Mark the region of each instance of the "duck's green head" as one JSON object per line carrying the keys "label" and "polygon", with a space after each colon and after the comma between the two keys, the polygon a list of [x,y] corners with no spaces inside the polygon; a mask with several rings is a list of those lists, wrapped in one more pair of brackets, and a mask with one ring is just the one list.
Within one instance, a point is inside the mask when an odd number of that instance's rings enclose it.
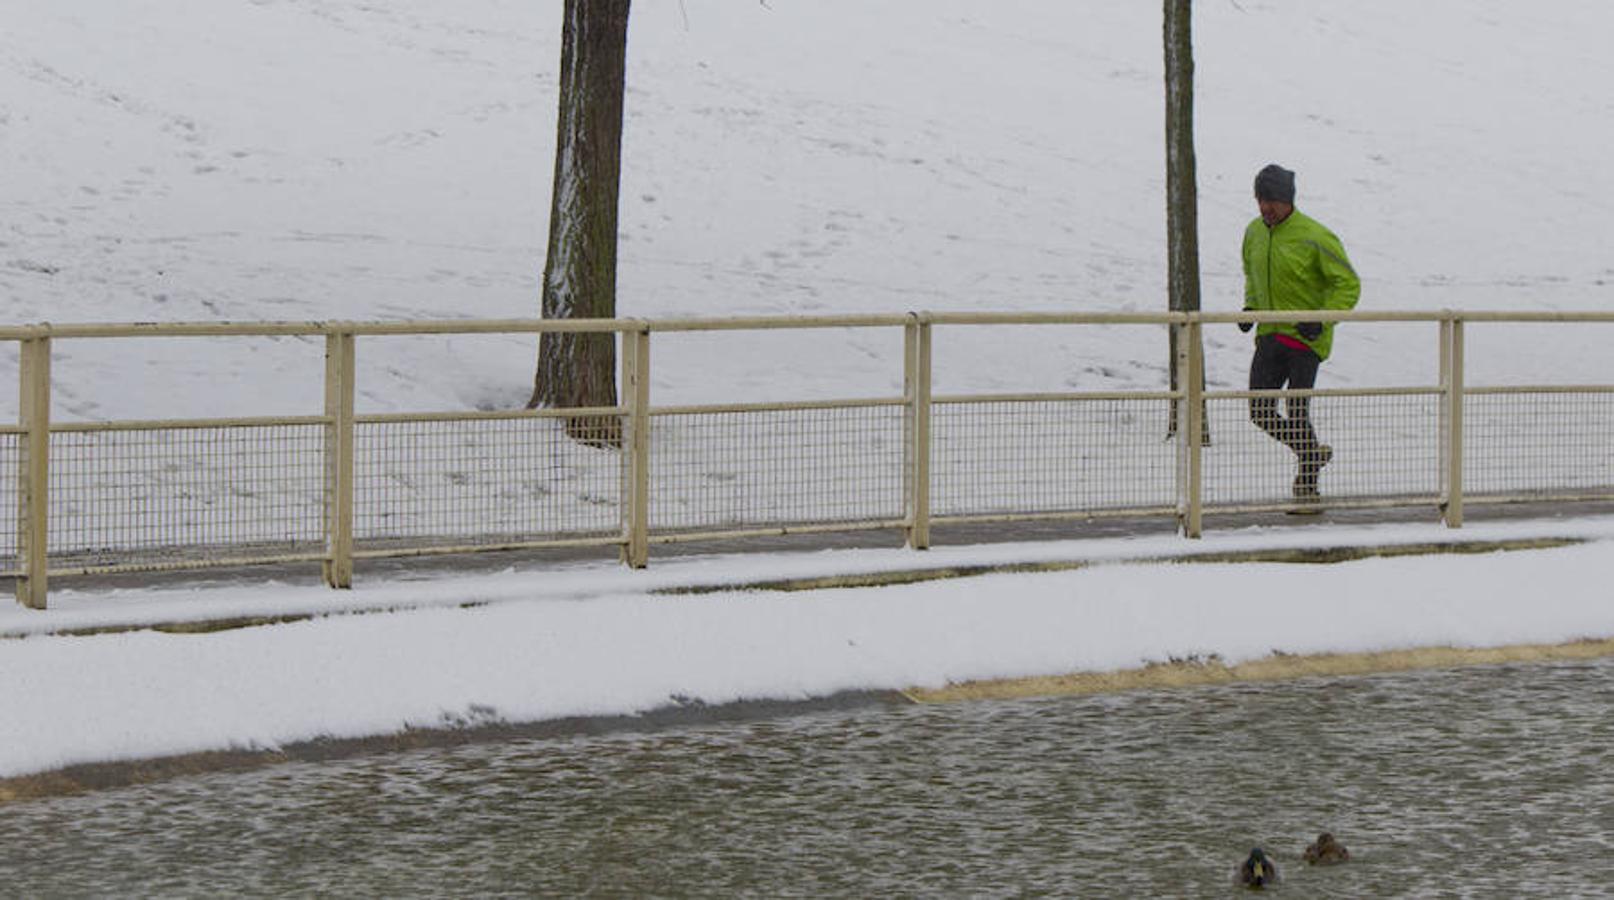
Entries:
{"label": "duck's green head", "polygon": [[1253,886],[1263,886],[1271,880],[1272,874],[1272,868],[1264,852],[1260,847],[1252,849],[1246,862],[1247,876],[1247,882]]}

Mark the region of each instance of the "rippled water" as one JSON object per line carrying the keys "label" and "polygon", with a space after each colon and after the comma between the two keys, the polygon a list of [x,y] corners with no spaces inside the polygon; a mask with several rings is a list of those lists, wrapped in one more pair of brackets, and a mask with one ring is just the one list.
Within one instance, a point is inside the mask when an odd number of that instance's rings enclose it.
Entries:
{"label": "rippled water", "polygon": [[[1231,870],[1253,844],[1265,847],[1284,868],[1283,896],[1599,896],[1614,887],[1614,659],[1052,699],[875,708],[653,733],[522,741],[184,779],[143,787],[0,807],[0,891],[8,895],[114,894],[573,895],[921,895],[1232,896]],[[1352,863],[1310,870],[1298,858],[1307,841],[1326,828],[1351,848]]]}

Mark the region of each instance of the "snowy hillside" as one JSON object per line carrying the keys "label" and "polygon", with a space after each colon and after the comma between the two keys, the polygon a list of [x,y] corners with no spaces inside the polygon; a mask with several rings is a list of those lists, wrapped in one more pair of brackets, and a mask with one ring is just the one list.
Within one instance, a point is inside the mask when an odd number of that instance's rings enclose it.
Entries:
{"label": "snowy hillside", "polygon": [[[518,317],[536,314],[552,162],[560,0],[0,0],[0,322]],[[1160,5],[960,0],[639,0],[630,38],[619,314],[645,317],[971,310],[1157,310],[1165,307]],[[1614,114],[1605,36],[1614,12],[1593,0],[1307,3],[1199,0],[1196,20],[1202,261],[1207,308],[1238,305],[1237,249],[1255,169],[1275,159],[1299,171],[1300,206],[1340,232],[1365,280],[1364,308],[1600,309],[1614,299],[1614,261],[1604,234],[1614,190],[1605,150]],[[263,340],[125,345],[62,341],[56,349],[56,415],[63,419],[310,412],[318,408],[319,342]],[[792,397],[878,394],[900,385],[898,340],[837,332],[812,349],[769,345],[714,354],[696,338],[657,350],[658,401],[733,399],[734,386],[790,385]],[[532,339],[378,341],[360,347],[362,409],[517,407],[531,387]],[[1153,387],[1163,383],[1158,342],[1115,343],[1060,330],[995,335],[973,353],[938,360],[938,389]],[[1332,386],[1428,377],[1434,339],[1360,325],[1324,372]],[[1609,335],[1535,331],[1548,341],[1476,340],[1473,364],[1539,369],[1552,359],[1592,358]],[[1209,335],[1213,384],[1242,381],[1247,340],[1229,329]],[[0,415],[13,415],[15,391],[0,391]]]}

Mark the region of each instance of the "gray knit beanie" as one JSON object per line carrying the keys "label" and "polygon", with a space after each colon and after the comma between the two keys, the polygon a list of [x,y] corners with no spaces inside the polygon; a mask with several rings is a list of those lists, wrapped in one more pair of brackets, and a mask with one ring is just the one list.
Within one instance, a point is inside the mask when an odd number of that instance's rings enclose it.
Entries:
{"label": "gray knit beanie", "polygon": [[1254,192],[1257,200],[1272,200],[1293,205],[1295,195],[1295,173],[1276,164],[1269,164],[1259,171],[1254,182]]}

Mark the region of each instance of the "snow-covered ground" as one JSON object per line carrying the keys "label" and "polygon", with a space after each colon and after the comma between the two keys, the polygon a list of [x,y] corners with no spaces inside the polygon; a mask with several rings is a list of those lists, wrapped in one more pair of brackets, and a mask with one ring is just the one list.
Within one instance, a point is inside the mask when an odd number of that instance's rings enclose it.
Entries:
{"label": "snow-covered ground", "polygon": [[[0,741],[0,775],[89,760],[382,731],[461,718],[484,706],[509,719],[649,708],[676,694],[710,701],[1132,664],[1173,655],[1519,642],[1614,634],[1594,560],[1608,552],[1608,524],[1574,524],[1600,543],[1550,552],[1355,563],[1297,575],[1336,615],[1321,621],[1260,584],[1298,577],[1269,567],[1122,568],[849,593],[673,599],[642,594],[658,582],[915,563],[914,554],[830,554],[660,563],[640,574],[604,567],[360,584],[352,596],[286,585],[53,594],[49,613],[5,612],[6,627],[381,605],[434,607],[205,636],[36,637],[0,642],[0,721],[23,740]],[[536,314],[553,147],[560,0],[73,0],[0,0],[0,322],[518,317]],[[1165,307],[1159,4],[860,0],[642,0],[630,36],[619,313],[646,317],[975,310],[1153,310]],[[1614,173],[1603,161],[1614,109],[1604,37],[1614,12],[1593,0],[1312,3],[1200,0],[1196,12],[1201,240],[1206,308],[1238,306],[1237,250],[1255,169],[1275,159],[1299,171],[1300,205],[1340,233],[1364,279],[1363,309],[1606,309],[1614,297],[1614,260],[1605,247]],[[291,340],[57,343],[53,415],[59,420],[313,413],[321,407],[319,345]],[[655,399],[666,403],[889,394],[900,385],[900,342],[864,343],[854,334],[809,349],[672,340],[656,349]],[[360,347],[361,412],[519,407],[531,387],[532,340],[380,340]],[[938,344],[937,391],[1159,388],[1164,349],[1074,332],[1013,330],[961,349]],[[1608,326],[1474,331],[1471,383],[1537,378],[1608,382]],[[1429,382],[1434,338],[1365,326],[1342,330],[1321,387]],[[987,560],[1003,554],[1132,555],[1157,551],[1152,539],[1128,544],[934,551],[923,562]],[[1248,340],[1230,329],[1207,336],[1212,386],[1242,383]],[[1319,543],[1380,538],[1329,527],[1300,533]],[[1208,540],[1263,544],[1298,538],[1257,531]],[[1426,539],[1440,530],[1401,525],[1394,539]],[[0,417],[14,416],[16,390],[0,390]],[[15,347],[3,346],[0,373],[15,372]],[[473,610],[439,608],[480,598],[499,602]]]}
{"label": "snow-covered ground", "polygon": [[[1417,556],[1310,566],[1287,564],[1123,564],[1117,560],[1183,551],[1183,541],[1170,537],[946,548],[919,554],[894,549],[688,559],[633,572],[607,563],[550,570],[527,567],[489,575],[439,574],[389,582],[364,579],[348,594],[311,586],[260,585],[55,594],[48,620],[56,628],[312,610],[339,613],[300,622],[199,635],[144,631],[76,637],[38,636],[0,641],[0,718],[13,738],[0,743],[0,778],[85,762],[225,749],[268,749],[299,740],[391,734],[402,730],[645,712],[679,703],[806,699],[844,691],[937,687],[968,680],[1128,669],[1178,658],[1219,656],[1230,665],[1274,653],[1315,654],[1437,646],[1483,647],[1614,636],[1605,572],[1614,541],[1614,518],[1562,523],[1499,523],[1449,533],[1436,525],[1244,531],[1212,535],[1192,549],[1215,550],[1570,535],[1591,540],[1571,547],[1469,556]],[[1000,574],[903,586],[783,592],[650,593],[672,587],[897,569],[1080,560],[1117,563],[1053,574]],[[14,608],[0,612],[0,628],[10,633],[43,629],[48,617]],[[341,616],[341,609],[390,610]]]}
{"label": "snow-covered ground", "polygon": [[[552,169],[560,0],[275,0],[77,0],[71,3],[0,0],[0,319],[4,322],[533,316],[536,312]],[[934,0],[657,1],[637,4],[630,37],[619,313],[643,317],[966,310],[1164,309],[1162,12],[1148,3]],[[1206,308],[1240,305],[1237,253],[1255,169],[1275,159],[1299,171],[1300,205],[1341,234],[1365,281],[1363,308],[1604,309],[1614,297],[1614,268],[1603,239],[1614,179],[1605,161],[1613,68],[1599,40],[1612,13],[1592,0],[1322,4],[1205,0],[1196,5],[1202,251]],[[240,414],[244,401],[266,414],[304,414],[320,408],[318,346],[262,342],[134,347],[82,341],[57,346],[57,418],[86,419]],[[361,348],[361,412],[521,405],[531,388],[533,341],[513,338],[488,345],[397,340]],[[732,400],[737,389],[791,383],[793,396],[844,396],[848,385],[900,383],[899,345],[815,347],[784,367],[774,345],[711,347],[693,339],[658,347],[656,398],[671,403]],[[1023,328],[982,343],[963,365],[938,366],[938,391],[1160,386],[1163,351]],[[1432,370],[1433,337],[1410,346],[1366,328],[1342,334],[1323,378],[1331,387],[1378,383]],[[1590,366],[1609,335],[1585,328],[1536,342],[1471,334],[1470,365],[1539,372]],[[1241,383],[1248,341],[1228,327],[1209,337],[1212,384]]]}

